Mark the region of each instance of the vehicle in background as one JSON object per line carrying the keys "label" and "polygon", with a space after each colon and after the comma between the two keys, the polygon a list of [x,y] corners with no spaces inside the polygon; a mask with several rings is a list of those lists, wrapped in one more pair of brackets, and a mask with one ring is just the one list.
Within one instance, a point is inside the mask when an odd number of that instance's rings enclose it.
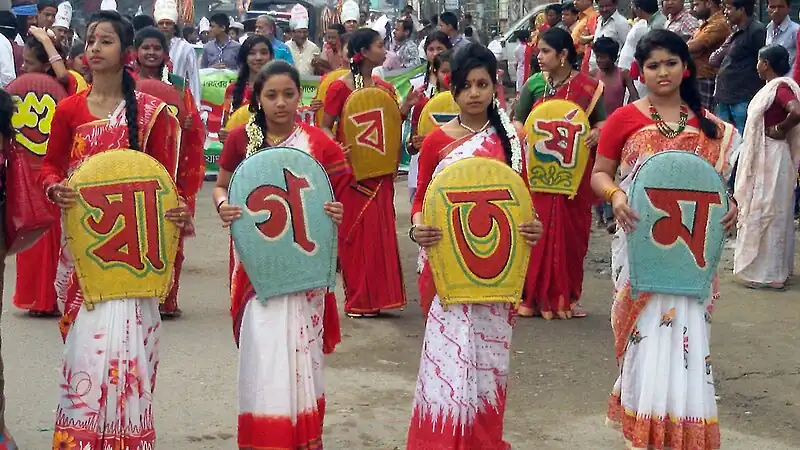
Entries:
{"label": "vehicle in background", "polygon": [[503,48],[502,58],[499,65],[504,69],[507,78],[503,83],[512,85],[516,82],[517,70],[517,60],[515,52],[520,43],[519,42],[517,32],[523,29],[528,29],[531,18],[535,18],[535,22],[537,27],[544,23],[545,17],[545,9],[550,3],[545,3],[535,7],[529,12],[506,30],[500,39],[500,43]]}
{"label": "vehicle in background", "polygon": [[314,38],[317,34],[317,29],[319,10],[312,4],[302,0],[294,0],[290,1],[282,0],[269,0],[265,1],[253,0],[250,4],[244,22],[246,31],[253,31],[255,24],[255,19],[261,15],[268,15],[273,17],[279,30],[276,37],[283,40],[283,34],[290,32],[289,25],[290,13],[295,4],[299,4],[307,9],[309,17],[309,37]]}

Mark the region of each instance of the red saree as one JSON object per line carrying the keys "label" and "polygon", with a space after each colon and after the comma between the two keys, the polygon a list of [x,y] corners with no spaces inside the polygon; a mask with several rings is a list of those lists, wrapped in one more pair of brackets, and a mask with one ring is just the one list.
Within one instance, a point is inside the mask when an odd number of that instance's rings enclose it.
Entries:
{"label": "red saree", "polygon": [[[174,85],[183,94],[184,106],[189,113],[188,117],[189,123],[180,124],[181,128],[179,153],[177,157],[177,166],[176,187],[183,197],[193,216],[194,214],[197,194],[202,186],[205,173],[205,158],[204,154],[205,134],[205,128],[188,85],[184,84],[183,86]],[[184,260],[184,239],[194,235],[194,229],[184,229],[181,236],[175,262],[172,287],[164,302],[159,308],[162,313],[169,316],[179,316],[181,312],[178,306],[177,298],[181,271]]]}
{"label": "red saree", "polygon": [[[592,215],[591,208],[596,198],[590,185],[590,177],[594,157],[590,157],[576,196],[572,199],[565,195],[533,192],[534,206],[544,227],[543,237],[532,250],[526,281],[524,297],[519,309],[519,315],[528,316],[539,313],[547,319],[557,315],[571,316],[571,306],[580,299],[584,274],[583,262],[588,250]],[[572,80],[558,90],[553,97],[540,97],[535,104],[554,98],[567,99],[583,107],[589,117],[602,96],[602,84],[582,73],[578,73]]]}
{"label": "red saree", "polygon": [[[381,310],[401,308],[406,305],[406,295],[400,263],[395,219],[393,175],[355,182],[355,178],[350,178],[349,188],[344,190],[339,199],[344,205],[344,217],[339,229],[339,258],[345,289],[345,312],[353,314],[376,314]],[[325,112],[334,117],[340,117],[345,101],[352,91],[342,80],[336,80],[329,87],[324,104]],[[386,89],[394,96],[394,87],[380,79],[376,79],[376,86]],[[338,128],[338,141],[343,142],[342,127]]]}
{"label": "red saree", "polygon": [[[13,298],[14,305],[21,309],[28,309],[31,316],[60,316],[60,310],[56,300],[55,281],[61,244],[61,222],[56,222],[32,247],[16,255],[16,286]],[[74,95],[77,90],[77,82],[73,74],[68,72],[66,83],[63,83],[68,95]]]}

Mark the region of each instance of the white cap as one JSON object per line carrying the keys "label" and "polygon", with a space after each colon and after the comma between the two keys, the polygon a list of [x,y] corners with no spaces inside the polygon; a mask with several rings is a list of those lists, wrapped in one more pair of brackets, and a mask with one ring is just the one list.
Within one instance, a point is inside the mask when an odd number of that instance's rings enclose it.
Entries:
{"label": "white cap", "polygon": [[301,4],[297,4],[290,10],[290,16],[289,25],[292,30],[304,29],[308,29],[309,21],[308,11]]}
{"label": "white cap", "polygon": [[230,24],[230,28],[238,29],[240,30],[244,30],[244,25],[240,22],[236,21],[232,21]]}
{"label": "white cap", "polygon": [[358,21],[360,12],[358,4],[353,0],[348,0],[343,3],[341,14],[341,19],[342,23],[350,21]]}
{"label": "white cap", "polygon": [[386,39],[386,25],[389,21],[388,16],[384,15],[371,24],[371,28],[375,31],[378,32],[382,39]]}
{"label": "white cap", "polygon": [[69,29],[71,23],[73,12],[72,6],[69,2],[65,1],[65,2],[58,4],[57,11],[54,22],[52,26],[55,27],[60,27]]}
{"label": "white cap", "polygon": [[199,33],[210,31],[210,24],[209,20],[205,17],[202,17],[198,25]]}
{"label": "white cap", "polygon": [[154,4],[154,18],[156,23],[166,20],[172,21],[173,23],[177,23],[178,19],[178,6],[176,0],[156,0]]}
{"label": "white cap", "polygon": [[115,0],[102,0],[100,7],[101,12],[102,11],[117,11],[117,4]]}

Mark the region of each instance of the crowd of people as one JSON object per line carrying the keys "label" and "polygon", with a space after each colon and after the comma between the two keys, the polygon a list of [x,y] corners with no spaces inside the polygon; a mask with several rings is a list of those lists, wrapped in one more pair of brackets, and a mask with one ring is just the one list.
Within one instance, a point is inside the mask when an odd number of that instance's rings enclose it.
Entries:
{"label": "crowd of people", "polygon": [[[228,201],[232,174],[246,158],[274,146],[297,147],[321,163],[331,183],[335,199],[322,207],[338,228],[338,263],[344,284],[344,311],[349,318],[379,320],[384,311],[404,308],[408,293],[401,269],[394,199],[394,173],[358,181],[351,170],[348,138],[343,125],[348,97],[364,88],[381,89],[395,99],[401,117],[411,123],[410,240],[419,246],[419,295],[426,327],[408,434],[408,449],[507,449],[503,434],[512,331],[516,316],[563,320],[587,316],[579,302],[595,206],[598,224],[612,232],[613,328],[619,375],[609,398],[608,418],[633,448],[718,449],[720,440],[709,343],[711,316],[719,293],[717,280],[702,298],[652,293],[632,295],[628,237],[639,221],[627,198],[636,170],[653,155],[666,150],[687,150],[707,160],[727,183],[731,205],[721,222],[726,231],[737,231],[734,272],[748,288],[784,290],[793,270],[795,189],[800,158],[800,88],[795,80],[798,25],[788,18],[788,0],[769,0],[770,22],[766,27],[753,18],[754,0],[695,0],[691,13],[680,0],[633,0],[634,25],[617,11],[615,0],[547,5],[544,24],[520,35],[517,102],[509,115],[498,101],[498,61],[477,30],[450,11],[421,23],[408,6],[393,27],[385,20],[369,26],[353,0],[344,2],[338,22],[327,26],[320,46],[308,40],[309,14],[301,4],[292,8],[287,42],[270,15],[257,17],[252,33],[222,13],[181,28],[177,4],[172,0],[156,0],[152,15],[120,16],[113,1],[106,0],[89,20],[81,41],[71,28],[71,4],[45,0],[0,11],[0,83],[5,87],[29,72],[51,75],[70,94],[56,108],[36,188],[63,211],[76,206],[78,194],[65,179],[89,157],[120,146],[150,154],[173,176],[181,202],[164,215],[182,231],[167,297],[114,299],[86,306],[62,225],[57,223],[30,249],[18,255],[14,304],[36,316],[58,316],[65,347],[52,448],[153,448],[156,441],[152,406],[159,360],[158,337],[163,319],[181,317],[178,299],[184,240],[194,235],[193,212],[203,178],[206,128],[198,111],[200,68],[231,69],[239,74],[225,92],[226,111],[247,108],[248,123],[219,133],[224,144],[212,200],[224,228],[242,218],[243,208]],[[444,305],[426,254],[442,240],[444,231],[425,221],[423,206],[430,183],[449,165],[473,157],[504,162],[527,183],[530,143],[522,125],[538,106],[555,99],[572,101],[588,116],[590,160],[574,196],[533,191],[535,216],[516,230],[531,250],[520,304],[482,302]],[[321,449],[325,409],[324,360],[342,339],[334,291],[317,288],[258,300],[252,279],[231,245],[230,297],[234,339],[239,349],[238,386],[238,442],[240,448]],[[451,92],[459,114],[425,137],[416,135],[421,108],[438,93]],[[302,75],[334,73],[325,95],[309,105],[322,116],[314,126],[298,120]],[[381,77],[382,71],[413,66],[427,64],[422,83],[403,98]],[[137,90],[138,80],[159,80],[175,89],[183,101],[185,117],[182,121],[160,99]],[[15,106],[9,94],[0,90],[0,144],[14,146],[12,122]],[[4,402],[0,394],[0,449],[16,447],[4,423]]]}

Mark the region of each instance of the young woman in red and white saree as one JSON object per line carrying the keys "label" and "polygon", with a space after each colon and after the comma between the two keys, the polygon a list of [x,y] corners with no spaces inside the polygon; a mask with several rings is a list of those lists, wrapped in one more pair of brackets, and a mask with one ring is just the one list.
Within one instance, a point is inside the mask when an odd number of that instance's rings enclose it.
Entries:
{"label": "young woman in red and white saree", "polygon": [[[158,346],[161,322],[157,297],[107,300],[96,304],[93,310],[86,309],[69,252],[64,244],[58,273],[68,279],[66,304],[62,320],[63,332],[67,331],[53,446],[101,449],[122,447],[139,450],[152,449],[155,439],[152,405],[158,361]],[[93,16],[88,28],[86,49],[93,76],[93,87],[61,102],[56,108],[47,153],[44,159],[40,180],[50,199],[63,209],[74,207],[78,194],[65,184],[67,176],[90,156],[115,148],[138,149],[154,157],[171,173],[175,173],[176,165],[178,123],[165,104],[154,97],[135,91],[135,79],[123,66],[123,57],[133,50],[133,30],[130,24],[113,11],[103,11]],[[181,228],[191,219],[184,205],[166,211],[166,218]]]}
{"label": "young woman in red and white saree", "polygon": [[[31,317],[60,317],[61,313],[57,301],[55,283],[61,244],[61,223],[56,223],[30,248],[16,255],[16,287],[14,293],[13,302],[16,307],[27,310]],[[61,83],[69,95],[75,94],[77,86],[76,81],[66,68],[60,50],[60,46],[53,41],[44,29],[32,26],[23,53],[22,70],[26,73],[41,73],[49,75]]]}
{"label": "young woman in red and white saree", "polygon": [[[322,429],[325,407],[323,376],[323,354],[332,352],[340,339],[338,316],[335,295],[322,288],[271,297],[264,302],[258,300],[252,284],[241,262],[237,261],[232,278],[231,307],[235,337],[239,350],[238,390],[239,394],[238,441],[240,449],[310,450],[322,449]],[[225,228],[241,216],[241,207],[227,202],[228,189],[232,173],[245,158],[259,151],[269,151],[269,147],[280,146],[294,147],[306,151],[321,163],[330,178],[335,196],[348,189],[352,176],[340,146],[318,128],[296,121],[296,112],[301,96],[299,73],[288,63],[279,60],[268,63],[254,81],[254,93],[250,105],[250,124],[232,129],[224,146],[220,160],[220,169],[213,195],[215,204]],[[326,212],[338,225],[342,219],[342,203],[332,201],[324,206]]]}
{"label": "young woman in red and white saree", "polygon": [[[252,35],[245,40],[240,47],[237,56],[237,62],[240,68],[236,81],[227,87],[224,95],[223,106],[223,121],[241,107],[248,104],[252,95],[252,84],[263,66],[274,59],[274,51],[268,37],[261,35]],[[228,133],[223,124],[219,134],[220,142],[225,143]]]}
{"label": "young woman in red and white saree", "polygon": [[[638,167],[652,155],[666,150],[681,149],[694,152],[704,158],[724,176],[730,171],[736,134],[732,126],[721,122],[702,107],[695,79],[695,68],[687,46],[681,37],[667,30],[654,30],[644,36],[637,46],[636,61],[643,71],[648,96],[616,110],[610,117],[601,135],[591,182],[595,192],[604,197],[612,204],[618,227],[612,246],[612,279],[614,283],[614,302],[612,308],[612,326],[620,373],[609,400],[607,423],[621,429],[629,448],[640,449],[706,450],[720,448],[720,439],[709,345],[713,301],[719,297],[716,279],[706,296],[701,298],[641,292],[636,299],[632,298],[630,286],[630,264],[627,247],[627,231],[636,228],[637,216],[628,204],[627,192]],[[722,221],[726,229],[734,228],[736,222],[737,206],[731,201],[731,209]],[[620,173],[620,186],[614,183],[618,168]]]}
{"label": "young woman in red and white saree", "polygon": [[[183,101],[183,107],[187,113],[184,123],[181,124],[180,145],[177,164],[178,168],[176,183],[177,187],[181,192],[192,215],[194,215],[197,194],[201,187],[205,173],[204,145],[205,141],[205,128],[186,80],[169,72],[167,68],[167,41],[163,33],[154,27],[145,27],[137,32],[134,40],[139,78],[159,80],[171,85],[180,93]],[[172,286],[163,304],[159,306],[162,317],[178,318],[182,313],[177,300],[181,272],[184,259],[184,242],[186,237],[194,236],[193,227],[187,227],[182,231],[174,267],[174,277]]]}
{"label": "young woman in red and white saree", "polygon": [[[534,192],[533,197],[537,212],[545,228],[542,240],[532,251],[523,301],[519,308],[519,315],[528,317],[539,314],[546,319],[560,318],[585,317],[586,313],[578,304],[581,295],[584,272],[583,265],[588,249],[592,217],[592,205],[596,199],[589,182],[593,160],[591,156],[575,197],[571,199],[567,195]],[[577,54],[569,33],[559,28],[550,28],[541,35],[537,59],[542,71],[530,77],[521,94],[516,116],[521,123],[525,121],[533,108],[539,104],[552,99],[566,99],[578,104],[586,113],[592,128],[586,140],[590,149],[595,146],[605,118],[602,93],[603,85],[586,74],[573,69]]]}
{"label": "young woman in red and white saree", "polygon": [[797,180],[797,169],[800,162],[800,132],[796,126],[800,121],[800,88],[793,79],[777,75],[787,73],[790,69],[787,50],[779,45],[771,45],[760,49],[757,70],[767,83],[749,103],[744,135],[744,141],[738,161],[735,179],[735,197],[738,202],[740,215],[734,261],[734,272],[749,288],[761,288],[784,291],[788,279],[793,273],[795,252],[794,191]]}
{"label": "young woman in red and white saree", "polygon": [[[345,210],[343,221],[339,229],[339,258],[345,290],[345,311],[351,317],[376,317],[381,310],[403,308],[407,301],[400,263],[395,222],[393,175],[387,175],[357,182],[353,178],[351,189],[345,190],[339,200],[343,203]],[[351,60],[351,73],[331,83],[328,89],[324,103],[324,114],[321,126],[330,137],[335,136],[332,130],[334,124],[341,116],[346,100],[353,91],[365,87],[379,87],[396,96],[393,86],[378,78],[371,75],[373,69],[382,65],[386,55],[383,41],[378,33],[370,29],[360,29],[353,34],[347,46]],[[407,116],[418,95],[410,93],[401,107],[403,117]],[[337,140],[344,143],[343,126],[339,126]]]}
{"label": "young woman in red and white saree", "polygon": [[[425,263],[420,281],[420,295],[430,302],[407,446],[409,450],[479,449],[484,450],[505,450],[511,446],[503,440],[503,418],[505,412],[511,337],[515,307],[510,303],[477,303],[442,306],[436,292],[429,266],[422,250]],[[477,44],[471,44],[457,53],[452,64],[452,92],[461,112],[458,118],[447,123],[426,137],[421,149],[417,191],[412,208],[412,227],[408,235],[425,250],[436,245],[442,238],[442,229],[424,224],[422,212],[423,201],[430,182],[439,172],[454,162],[471,157],[495,158],[508,164],[527,181],[523,149],[516,129],[495,99],[497,63],[491,51]],[[519,226],[519,232],[530,245],[534,245],[541,235],[542,227],[538,219]]]}

